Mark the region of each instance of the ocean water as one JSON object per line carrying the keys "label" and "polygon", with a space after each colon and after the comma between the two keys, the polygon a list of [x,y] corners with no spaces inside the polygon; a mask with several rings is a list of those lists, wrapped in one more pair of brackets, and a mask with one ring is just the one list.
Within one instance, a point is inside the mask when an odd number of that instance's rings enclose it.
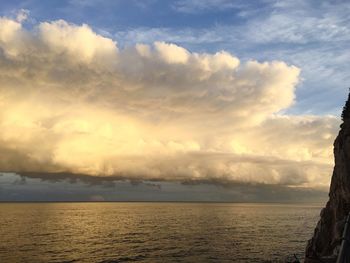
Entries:
{"label": "ocean water", "polygon": [[319,216],[321,204],[244,204],[222,203],[0,203],[0,262],[131,262],[287,262],[293,260],[293,254],[302,257],[306,242],[311,236]]}

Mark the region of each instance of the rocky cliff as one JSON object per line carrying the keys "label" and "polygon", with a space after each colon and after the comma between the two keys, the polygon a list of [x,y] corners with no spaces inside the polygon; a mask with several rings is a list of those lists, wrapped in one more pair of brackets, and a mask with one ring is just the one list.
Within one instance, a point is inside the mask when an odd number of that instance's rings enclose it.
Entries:
{"label": "rocky cliff", "polygon": [[321,217],[315,229],[314,234],[311,240],[309,240],[306,249],[305,262],[309,263],[314,262],[335,262],[335,261],[341,241],[342,233],[346,217],[350,210],[350,93],[349,98],[344,108],[342,115],[343,123],[339,133],[334,143],[334,149],[335,165],[332,177],[329,195],[329,200],[326,205],[322,210],[320,215]]}

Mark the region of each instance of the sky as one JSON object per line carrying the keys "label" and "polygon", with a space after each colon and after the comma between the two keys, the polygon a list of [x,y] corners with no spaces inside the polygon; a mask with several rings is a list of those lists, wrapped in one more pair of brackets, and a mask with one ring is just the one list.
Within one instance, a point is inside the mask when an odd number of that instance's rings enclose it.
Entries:
{"label": "sky", "polygon": [[323,200],[327,195],[333,164],[332,146],[341,122],[339,117],[348,93],[350,74],[347,68],[350,55],[348,44],[350,37],[350,3],[346,1],[281,1],[273,0],[251,1],[200,0],[184,1],[116,1],[88,0],[48,1],[29,0],[25,1],[7,1],[0,3],[0,172],[0,201],[102,201],[233,201],[242,202],[271,201],[308,201]]}

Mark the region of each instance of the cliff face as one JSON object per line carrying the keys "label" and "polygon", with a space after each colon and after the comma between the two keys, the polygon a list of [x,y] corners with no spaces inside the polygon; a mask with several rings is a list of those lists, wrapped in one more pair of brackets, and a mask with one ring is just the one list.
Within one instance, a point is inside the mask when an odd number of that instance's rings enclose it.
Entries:
{"label": "cliff face", "polygon": [[329,200],[326,205],[322,210],[320,215],[321,217],[315,229],[314,234],[311,240],[309,240],[306,249],[306,257],[305,262],[334,262],[337,255],[341,240],[342,233],[346,217],[350,210],[350,119],[345,116],[343,111],[344,122],[341,126],[341,129],[334,143],[334,149],[335,165],[332,177],[329,195]]}

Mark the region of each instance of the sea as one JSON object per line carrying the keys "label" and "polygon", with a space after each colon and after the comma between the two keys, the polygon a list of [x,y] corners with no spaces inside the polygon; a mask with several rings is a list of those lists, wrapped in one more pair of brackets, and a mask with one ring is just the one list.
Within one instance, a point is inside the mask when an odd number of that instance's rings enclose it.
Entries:
{"label": "sea", "polygon": [[302,260],[307,240],[311,238],[314,229],[319,218],[319,214],[323,204],[217,203],[210,203],[122,202],[83,202],[79,203],[0,203],[0,262],[32,262],[36,263],[45,262],[294,262],[296,257]]}

